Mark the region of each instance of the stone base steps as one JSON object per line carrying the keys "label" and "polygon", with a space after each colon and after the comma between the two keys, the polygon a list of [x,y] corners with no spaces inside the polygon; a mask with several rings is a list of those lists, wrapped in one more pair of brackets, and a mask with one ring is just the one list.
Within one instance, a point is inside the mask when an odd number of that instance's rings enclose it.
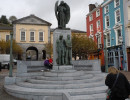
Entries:
{"label": "stone base steps", "polygon": [[53,80],[55,81],[43,80],[39,80],[31,79],[27,79],[27,82],[34,84],[65,84],[63,85],[68,84],[76,84],[87,83],[85,84],[93,82],[102,81],[102,77],[94,77],[90,79],[76,80],[67,80],[69,81],[63,80],[58,81],[56,80],[57,81]]}
{"label": "stone base steps", "polygon": [[88,88],[92,88],[97,87],[104,86],[104,81],[100,81],[102,82],[91,83],[85,84],[87,83],[78,84],[80,85],[74,84],[65,84],[67,85],[61,84],[34,84],[26,82],[18,82],[16,83],[18,86],[30,88],[39,89],[77,89]]}
{"label": "stone base steps", "polygon": [[43,80],[54,81],[64,81],[77,80],[90,79],[94,77],[94,75],[92,74],[84,74],[86,75],[82,75],[77,77],[59,77],[61,76],[55,77],[49,77],[41,76],[37,76],[33,79],[39,80]]}
{"label": "stone base steps", "polygon": [[67,70],[63,70],[57,71],[51,70],[53,71],[46,71],[37,73],[33,72],[25,74],[23,74],[19,77],[16,78],[16,83],[12,85],[6,85],[4,86],[6,91],[11,95],[22,98],[30,100],[105,100],[105,92],[107,88],[105,85],[105,78],[106,74],[104,74],[99,71],[85,71]]}

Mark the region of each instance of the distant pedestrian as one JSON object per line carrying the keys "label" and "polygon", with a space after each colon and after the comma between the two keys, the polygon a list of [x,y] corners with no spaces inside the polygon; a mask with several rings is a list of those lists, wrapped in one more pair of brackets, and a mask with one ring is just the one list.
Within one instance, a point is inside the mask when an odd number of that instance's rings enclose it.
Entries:
{"label": "distant pedestrian", "polygon": [[109,67],[108,69],[108,73],[109,73],[106,78],[105,83],[108,87],[109,89],[109,91],[107,93],[109,92],[110,95],[108,97],[112,99],[108,99],[108,98],[105,100],[125,100],[127,97],[128,99],[128,97],[130,93],[130,85],[127,79],[124,75],[125,74],[120,73],[120,71],[114,67]]}

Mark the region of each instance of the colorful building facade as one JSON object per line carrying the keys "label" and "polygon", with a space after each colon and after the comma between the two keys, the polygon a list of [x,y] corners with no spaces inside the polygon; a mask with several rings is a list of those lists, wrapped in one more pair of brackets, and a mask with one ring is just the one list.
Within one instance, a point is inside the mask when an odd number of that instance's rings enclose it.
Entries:
{"label": "colorful building facade", "polygon": [[127,52],[127,61],[128,67],[128,71],[130,71],[130,0],[123,0],[124,16],[124,20],[125,34],[125,40]]}
{"label": "colorful building facade", "polygon": [[89,7],[90,12],[88,13],[86,18],[87,28],[87,37],[92,38],[97,44],[97,48],[98,48],[96,56],[94,53],[91,57],[90,55],[90,59],[96,59],[94,58],[99,59],[101,60],[101,66],[104,66],[104,53],[103,48],[104,44],[103,31],[103,16],[102,9],[101,5],[97,6],[97,8],[94,4],[90,4]]}
{"label": "colorful building facade", "polygon": [[104,37],[106,37],[106,39],[104,41],[107,48],[108,60],[108,66],[114,66],[119,69],[127,70],[127,64],[126,49],[125,36],[124,23],[124,19],[123,2],[125,0],[104,0],[103,4],[102,2],[103,14],[103,29]]}

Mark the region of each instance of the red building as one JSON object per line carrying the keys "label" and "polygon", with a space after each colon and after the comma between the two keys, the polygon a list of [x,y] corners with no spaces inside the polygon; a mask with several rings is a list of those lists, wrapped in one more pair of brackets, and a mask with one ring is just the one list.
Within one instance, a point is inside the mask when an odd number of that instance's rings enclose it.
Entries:
{"label": "red building", "polygon": [[86,17],[87,31],[87,35],[88,37],[93,39],[97,44],[98,49],[97,52],[97,53],[92,54],[90,57],[90,59],[101,59],[101,66],[104,66],[104,55],[103,48],[104,44],[103,27],[103,20],[102,9],[101,5],[100,5],[96,7],[95,4],[90,4],[89,7],[89,12]]}

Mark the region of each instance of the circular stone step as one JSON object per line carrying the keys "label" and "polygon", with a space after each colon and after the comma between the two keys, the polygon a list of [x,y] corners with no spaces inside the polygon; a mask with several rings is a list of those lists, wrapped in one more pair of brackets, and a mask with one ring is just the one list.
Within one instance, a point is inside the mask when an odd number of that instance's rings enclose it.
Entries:
{"label": "circular stone step", "polygon": [[83,75],[86,73],[83,71],[75,71],[77,72],[68,73],[64,72],[64,73],[50,72],[44,72],[43,75],[45,76],[52,77],[56,76],[59,77],[57,76],[65,77],[66,76],[67,77],[76,76],[74,77],[78,76]]}
{"label": "circular stone step", "polygon": [[74,84],[87,83],[95,82],[100,81],[104,78],[101,77],[94,77],[90,79],[76,80],[68,80],[66,81],[62,80],[58,81],[56,80],[52,81],[46,80],[41,80],[31,79],[27,79],[27,82],[35,84],[72,84],[73,83]]}
{"label": "circular stone step", "polygon": [[18,82],[16,83],[18,86],[30,88],[41,89],[79,89],[86,88],[90,88],[94,87],[92,88],[97,87],[104,86],[104,81],[98,81],[100,82],[93,83],[89,83],[85,84],[87,83],[77,84],[68,84],[64,85],[60,84],[61,85],[55,84],[50,84],[52,85],[48,84],[34,84],[26,82]]}
{"label": "circular stone step", "polygon": [[43,80],[54,81],[54,80],[57,81],[65,81],[72,80],[76,80],[89,79],[94,77],[94,75],[92,74],[88,74],[84,75],[75,77],[59,77],[61,76],[57,77],[49,77],[41,76],[37,76],[33,79],[39,80]]}

